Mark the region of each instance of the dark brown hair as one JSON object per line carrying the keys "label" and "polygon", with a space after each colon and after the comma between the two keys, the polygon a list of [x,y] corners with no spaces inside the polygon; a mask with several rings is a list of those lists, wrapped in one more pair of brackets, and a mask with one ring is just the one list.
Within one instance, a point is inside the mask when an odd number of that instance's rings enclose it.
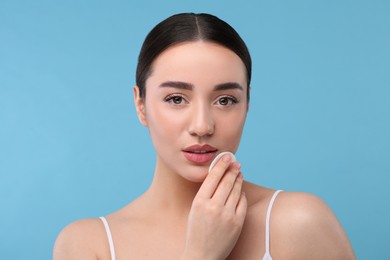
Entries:
{"label": "dark brown hair", "polygon": [[246,68],[247,78],[247,98],[249,102],[249,89],[251,77],[251,58],[247,46],[237,32],[227,23],[215,16],[208,14],[181,13],[172,16],[161,22],[153,28],[147,36],[143,44],[139,55],[136,73],[136,83],[139,88],[141,97],[145,98],[145,85],[147,78],[152,74],[152,63],[161,53],[169,47],[179,43],[201,40],[217,43],[229,49],[238,55],[243,62]]}

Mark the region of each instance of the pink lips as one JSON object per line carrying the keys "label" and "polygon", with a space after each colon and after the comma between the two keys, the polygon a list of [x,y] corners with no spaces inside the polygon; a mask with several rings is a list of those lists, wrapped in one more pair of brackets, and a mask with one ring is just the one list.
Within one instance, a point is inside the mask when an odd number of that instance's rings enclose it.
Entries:
{"label": "pink lips", "polygon": [[202,164],[206,163],[210,161],[215,157],[217,153],[217,149],[216,148],[212,146],[207,144],[203,145],[196,144],[185,148],[183,151],[185,158],[191,162],[195,164]]}

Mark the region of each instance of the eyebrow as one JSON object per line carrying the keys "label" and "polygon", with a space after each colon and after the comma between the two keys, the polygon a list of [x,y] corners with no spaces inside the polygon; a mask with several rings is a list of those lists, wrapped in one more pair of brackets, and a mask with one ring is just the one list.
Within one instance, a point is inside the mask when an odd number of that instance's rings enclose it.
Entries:
{"label": "eyebrow", "polygon": [[189,83],[178,81],[168,81],[161,83],[159,87],[177,88],[178,89],[191,90],[193,89],[193,85]]}
{"label": "eyebrow", "polygon": [[[160,87],[164,87],[181,89],[188,90],[192,90],[194,86],[190,83],[178,81],[167,81],[160,84]],[[229,82],[225,83],[222,83],[215,86],[214,85],[213,91],[220,91],[233,89],[237,89],[243,91],[244,88],[238,83],[234,82]]]}
{"label": "eyebrow", "polygon": [[214,91],[228,90],[231,89],[238,89],[242,91],[243,91],[244,88],[238,83],[234,82],[229,82],[225,83],[219,84],[214,87]]}

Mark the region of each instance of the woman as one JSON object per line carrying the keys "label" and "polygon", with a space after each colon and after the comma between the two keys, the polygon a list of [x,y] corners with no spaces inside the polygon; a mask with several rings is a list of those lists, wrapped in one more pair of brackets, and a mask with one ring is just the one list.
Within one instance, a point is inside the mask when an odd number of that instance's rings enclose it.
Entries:
{"label": "woman", "polygon": [[154,179],[149,189],[141,196],[122,209],[103,218],[81,220],[67,226],[58,237],[54,250],[54,259],[203,259],[332,259],[355,259],[354,253],[343,229],[329,208],[320,199],[308,194],[276,191],[244,181],[239,162],[235,162],[233,157],[226,153],[209,171],[210,162],[221,152],[228,151],[235,153],[238,148],[249,105],[249,90],[251,75],[251,59],[245,44],[233,28],[216,17],[205,14],[179,14],[166,19],[155,27],[146,38],[140,53],[136,77],[137,85],[134,89],[134,101],[139,120],[149,130],[157,155]]}

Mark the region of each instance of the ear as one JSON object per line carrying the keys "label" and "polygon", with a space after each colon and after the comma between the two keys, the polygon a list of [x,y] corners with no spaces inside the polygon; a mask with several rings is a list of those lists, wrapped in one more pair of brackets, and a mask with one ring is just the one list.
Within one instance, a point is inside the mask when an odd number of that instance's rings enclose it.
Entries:
{"label": "ear", "polygon": [[[249,99],[247,101],[247,114],[249,112],[249,108],[250,104]],[[248,88],[248,92],[249,94],[251,90],[251,86],[248,86],[249,90]]]}
{"label": "ear", "polygon": [[138,117],[142,125],[147,126],[148,126],[146,118],[145,106],[145,102],[143,98],[140,95],[140,91],[138,86],[134,86],[133,88],[134,98],[134,103]]}

